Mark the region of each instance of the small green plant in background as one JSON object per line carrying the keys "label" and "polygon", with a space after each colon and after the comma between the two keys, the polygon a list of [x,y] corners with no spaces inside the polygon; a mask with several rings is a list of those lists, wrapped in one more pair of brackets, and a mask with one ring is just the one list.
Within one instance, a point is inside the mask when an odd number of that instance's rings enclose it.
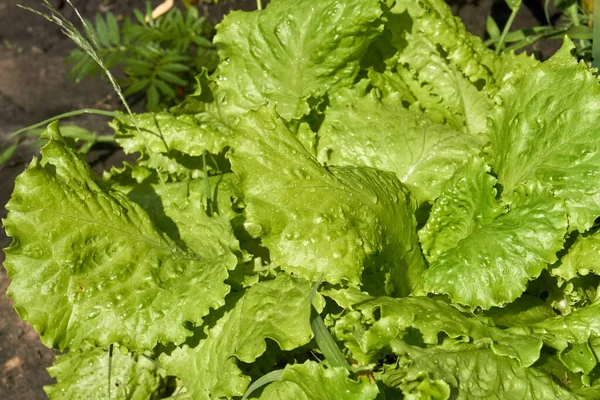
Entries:
{"label": "small green plant in background", "polygon": [[[592,59],[592,46],[593,32],[592,21],[593,0],[544,0],[543,7],[546,18],[546,24],[518,30],[510,31],[513,22],[522,5],[522,0],[506,0],[506,4],[512,10],[507,22],[502,30],[491,15],[487,16],[486,31],[489,38],[485,43],[488,47],[495,49],[496,53],[518,51],[541,40],[548,39],[562,40],[566,34],[575,44],[575,52],[578,58],[590,63]],[[550,11],[551,4],[559,13],[551,17]]]}
{"label": "small green plant in background", "polygon": [[[85,114],[94,114],[115,117],[121,115],[114,112],[91,109],[81,109],[55,116],[51,118],[12,133],[8,138],[17,138],[14,142],[8,146],[1,149],[0,156],[0,167],[11,159],[18,148],[25,140],[32,140],[31,146],[41,148],[47,141],[41,138],[41,134],[45,131],[44,127],[49,123],[53,121]],[[113,135],[102,135],[91,131],[83,127],[70,124],[72,125],[65,125],[66,131],[65,136],[71,141],[80,142],[81,144],[78,149],[81,154],[86,155],[95,144],[100,143],[114,143],[115,139]]]}
{"label": "small green plant in background", "polygon": [[[82,141],[83,144],[78,149],[80,153],[87,154],[92,147],[97,143],[115,143],[114,135],[100,135],[85,128],[77,125],[65,125],[60,128],[62,129],[66,129],[65,136],[72,140],[77,140]],[[40,148],[48,141],[40,137],[45,130],[44,128],[35,128],[33,129],[29,129],[23,132],[22,139],[33,138],[34,141],[33,146]],[[0,165],[4,162],[9,160],[20,143],[20,141],[17,141],[10,146],[11,151],[8,150],[4,153],[0,154]]]}
{"label": "small green plant in background", "polygon": [[[166,106],[172,106],[188,92],[195,81],[193,77],[204,68],[211,72],[216,66],[218,59],[215,48],[210,39],[213,34],[213,27],[205,18],[200,16],[198,9],[192,6],[183,11],[175,8],[155,20],[146,16],[152,15],[149,5],[145,14],[139,10],[134,10],[134,19],[126,18],[121,23],[113,13],[97,14],[94,22],[86,20],[86,32],[89,41],[95,45],[98,55],[113,72],[124,76],[119,82],[125,88],[125,95],[130,96],[143,93],[146,99],[146,109],[154,111]],[[94,75],[101,71],[96,61],[85,50],[77,49],[72,51],[67,60],[73,64],[70,75],[77,81]]]}
{"label": "small green plant in background", "polygon": [[[214,28],[190,1],[184,1],[185,11],[175,8],[156,19],[151,18],[152,11],[148,2],[145,13],[137,9],[133,10],[134,18],[126,18],[121,21],[114,13],[96,14],[94,22],[85,19],[85,34],[94,52],[93,56],[89,49],[77,48],[65,60],[73,65],[69,75],[77,82],[103,72],[105,67],[121,78],[118,83],[125,88],[124,95],[129,97],[131,103],[138,99],[146,98],[145,108],[154,111],[177,104],[194,85],[195,81],[194,77],[205,69],[211,73],[219,62],[216,49],[211,40]],[[61,115],[20,130],[8,136],[15,141],[0,149],[0,168],[7,163],[14,155],[19,146],[32,137],[39,137],[41,130],[36,128],[47,125],[50,121],[87,113],[102,114],[114,117],[114,113],[97,110],[84,109]],[[113,136],[105,137],[88,131],[80,127],[73,127],[74,136],[83,141],[81,152],[85,155],[97,142],[114,142]],[[41,142],[38,140],[32,145],[38,147]],[[103,60],[104,68],[99,65],[98,60]]]}

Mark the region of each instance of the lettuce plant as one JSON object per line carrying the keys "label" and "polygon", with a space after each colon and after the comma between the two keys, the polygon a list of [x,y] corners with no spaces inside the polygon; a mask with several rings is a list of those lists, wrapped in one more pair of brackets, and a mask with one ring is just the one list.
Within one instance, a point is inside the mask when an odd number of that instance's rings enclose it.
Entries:
{"label": "lettuce plant", "polygon": [[600,234],[595,223],[600,214],[600,86],[593,70],[575,60],[568,38],[559,52],[545,63],[523,55],[495,54],[469,33],[442,0],[322,0],[274,0],[264,11],[230,13],[217,28],[220,63],[213,75],[199,74],[195,93],[170,111],[118,117],[112,122],[116,139],[126,153],[139,153],[137,163],[115,168],[98,178],[54,122],[46,130],[47,145],[17,180],[4,225],[13,242],[6,251],[5,266],[12,281],[8,291],[20,316],[38,330],[45,345],[64,351],[49,370],[57,383],[45,389],[52,399],[110,398],[137,399],[231,399],[246,396],[265,399],[597,399],[600,395],[598,356],[600,349]]}

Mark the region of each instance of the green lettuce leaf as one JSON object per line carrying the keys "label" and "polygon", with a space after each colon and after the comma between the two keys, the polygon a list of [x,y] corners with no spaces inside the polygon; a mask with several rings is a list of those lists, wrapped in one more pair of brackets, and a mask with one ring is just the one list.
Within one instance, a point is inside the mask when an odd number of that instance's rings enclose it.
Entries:
{"label": "green lettuce leaf", "polygon": [[523,295],[511,303],[501,308],[493,308],[483,314],[487,317],[492,318],[495,326],[504,327],[521,326],[535,323],[558,316],[553,309],[548,303],[538,297],[526,294]]}
{"label": "green lettuce leaf", "polygon": [[476,229],[489,223],[506,212],[503,204],[496,200],[497,192],[495,188],[496,179],[489,174],[490,170],[485,164],[484,160],[478,157],[472,157],[452,178],[446,185],[431,211],[430,216],[425,226],[419,231],[419,235],[423,252],[429,262],[433,262],[438,259],[441,254],[456,247],[460,241],[470,236]]}
{"label": "green lettuce leaf", "polygon": [[[528,55],[525,51],[516,55],[514,52],[505,52],[500,55],[498,60],[494,66],[492,72],[494,76],[497,87],[500,88],[504,87],[509,81],[516,79],[521,75],[525,73],[531,68],[539,66],[541,62],[537,60],[533,54]],[[496,90],[493,94],[497,94]]]}
{"label": "green lettuce leaf", "polygon": [[600,397],[600,386],[596,385],[592,386],[594,387],[582,387],[575,392],[581,398],[585,399],[594,400]]}
{"label": "green lettuce leaf", "polygon": [[322,275],[324,281],[335,283],[347,282],[353,285],[363,284],[366,290],[374,294],[409,294],[419,281],[424,266],[417,242],[413,200],[394,174],[367,168],[324,168],[286,127],[283,122],[271,109],[263,108],[244,117],[237,130],[238,138],[230,157],[233,171],[240,176],[247,206],[245,210],[247,230],[256,237],[260,236],[264,245],[269,248],[272,262],[287,270],[314,282]]}
{"label": "green lettuce leaf", "polygon": [[[124,354],[116,348],[112,355],[112,361],[109,361],[109,352],[99,348],[86,346],[81,350],[76,350],[57,356],[55,363],[48,369],[49,375],[57,380],[56,384],[43,387],[50,400],[65,400],[96,399],[153,400],[163,398],[162,394],[166,388],[166,382],[164,370],[159,369],[155,363],[146,357],[132,353]],[[109,363],[110,365],[110,398],[109,395]]]}
{"label": "green lettuce leaf", "polygon": [[[76,147],[76,140],[52,123],[44,137],[49,142],[17,180],[4,225],[13,242],[5,253],[15,310],[39,332],[44,344],[64,351],[49,372],[58,382],[45,390],[54,399],[104,398],[194,400],[239,399],[249,387],[262,386],[253,396],[268,399],[600,399],[600,278],[597,222],[600,218],[600,84],[593,70],[573,59],[570,41],[545,64],[525,55],[496,54],[465,29],[444,0],[273,0],[265,10],[232,13],[218,26],[215,44],[222,61],[214,73],[198,73],[196,89],[180,105],[159,113],[117,117],[112,124],[118,144],[139,160],[96,177]],[[110,358],[105,349],[117,349]]]}
{"label": "green lettuce leaf", "polygon": [[317,399],[324,400],[336,400],[340,399],[361,400],[375,399],[379,391],[376,384],[363,379],[355,381],[348,377],[348,371],[344,368],[326,368],[312,361],[308,361],[302,364],[287,365],[284,370],[282,378],[265,388],[260,398],[264,400],[292,399],[305,400]]}
{"label": "green lettuce leaf", "polygon": [[387,81],[402,80],[414,98],[413,108],[418,108],[422,110],[436,122],[445,124],[452,129],[475,135],[485,131],[487,115],[491,109],[493,104],[489,95],[466,78],[459,69],[448,61],[431,40],[423,35],[417,35],[407,34],[405,39],[408,44],[398,55],[397,64],[394,69],[386,71],[379,80]]}
{"label": "green lettuce leaf", "polygon": [[551,270],[552,275],[556,276],[565,281],[569,281],[579,276],[584,275],[593,274],[600,275],[600,233],[597,231],[588,236],[578,236],[575,242],[569,250],[561,259],[559,264]]}
{"label": "green lettuce leaf", "polygon": [[[519,361],[520,365],[526,367],[535,363],[539,357],[542,344],[542,340],[526,331],[519,333],[506,331],[487,325],[485,321],[467,316],[444,302],[421,297],[393,299],[386,297],[378,297],[352,305],[353,312],[349,312],[337,320],[334,331],[339,340],[343,341],[350,350],[354,359],[363,365],[375,364],[395,342],[411,338],[422,346],[434,346],[440,344],[440,338],[446,336],[453,339],[464,339],[492,349],[496,354],[513,358]],[[325,295],[330,296],[330,291]],[[339,296],[334,294],[334,299]]]}
{"label": "green lettuce leaf", "polygon": [[[485,90],[492,94],[496,87],[493,73],[498,63],[498,57],[488,48],[484,46],[480,38],[469,33],[460,19],[454,17],[448,4],[442,0],[424,0],[416,2],[411,0],[398,0],[393,6],[392,13],[398,15],[406,12],[410,17],[410,24],[405,27],[396,26],[392,28],[397,31],[402,28],[413,35],[424,37],[435,46],[440,48],[444,51],[435,50],[445,59],[447,63],[453,66],[472,82],[483,81]],[[403,44],[402,40],[395,43]]]}
{"label": "green lettuce leaf", "polygon": [[590,374],[597,364],[598,339],[600,338],[600,301],[586,306],[572,309],[566,316],[559,315],[546,303],[536,297],[525,295],[513,303],[502,309],[493,309],[483,315],[493,318],[494,325],[508,327],[508,331],[517,334],[528,334],[543,339],[545,345],[554,349],[558,360],[562,363],[562,369],[567,368],[569,372]]}
{"label": "green lettuce leaf", "polygon": [[479,38],[468,33],[461,21],[453,16],[449,6],[443,0],[426,0],[422,1],[402,0],[394,3],[389,13],[384,14],[387,21],[383,33],[371,47],[367,57],[363,61],[368,70],[368,76],[372,83],[386,94],[397,93],[403,104],[412,109],[424,111],[435,122],[446,124],[449,128],[475,135],[486,131],[487,117],[494,105],[493,97],[504,84],[539,63],[532,57],[509,53],[497,55],[484,45]]}
{"label": "green lettuce leaf", "polygon": [[507,357],[501,356],[488,349],[479,348],[475,345],[469,344],[456,344],[452,346],[422,349],[416,346],[402,346],[394,352],[406,352],[411,360],[407,370],[405,380],[410,381],[418,379],[425,373],[432,379],[445,381],[459,399],[530,399],[534,400],[557,399],[573,400],[581,398],[556,383],[551,377],[534,367],[521,367],[517,361]]}
{"label": "green lettuce leaf", "polygon": [[536,333],[550,334],[545,337],[546,343],[558,350],[563,350],[569,347],[569,345],[586,344],[591,339],[600,337],[600,301],[575,311],[566,316],[560,316],[531,324],[528,326]]}
{"label": "green lettuce leaf", "polygon": [[282,350],[290,350],[308,343],[312,337],[310,322],[311,305],[309,298],[312,288],[308,281],[293,278],[281,273],[276,279],[253,285],[236,303],[232,310],[225,314],[207,333],[206,337],[195,347],[184,346],[175,350],[171,355],[160,356],[160,361],[170,375],[179,376],[193,399],[210,399],[224,397],[242,396],[250,381],[249,377],[243,375],[236,363],[236,359],[246,363],[253,363],[266,349],[265,338],[273,339]]}
{"label": "green lettuce leaf", "polygon": [[[113,168],[110,174],[105,174],[105,181],[110,184],[112,189],[122,192],[144,209],[148,214],[155,226],[165,233],[181,248],[198,252],[211,245],[205,241],[217,239],[222,245],[230,249],[239,259],[238,265],[234,271],[230,271],[228,283],[238,282],[244,286],[252,285],[258,281],[258,274],[269,270],[271,266],[262,262],[259,258],[265,256],[256,250],[256,245],[243,236],[243,217],[241,213],[243,195],[236,176],[231,173],[177,182],[160,183],[156,174],[143,167],[126,165],[122,168]],[[242,247],[236,236],[240,236]]]}
{"label": "green lettuce leaf", "polygon": [[595,275],[586,275],[582,276],[578,276],[570,281],[564,282],[558,279],[558,285],[556,289],[552,288],[547,292],[552,296],[545,300],[550,301],[553,308],[557,310],[563,315],[568,315],[575,310],[588,306],[598,300],[600,293],[598,289],[600,286],[600,279]]}
{"label": "green lettuce leaf", "polygon": [[529,70],[520,77],[505,86],[498,95],[500,103],[492,117],[489,133],[491,143],[489,160],[498,177],[498,181],[507,192],[529,178],[551,185],[556,195],[563,198],[568,208],[570,229],[584,231],[590,228],[600,213],[600,87],[594,74],[583,64],[578,64],[570,52],[573,46],[567,39],[561,50],[549,60]]}
{"label": "green lettuce leaf", "polygon": [[[394,299],[384,297],[367,299],[357,294],[353,296],[357,303],[349,307],[347,290],[328,291],[323,293],[345,307],[348,311],[335,322],[333,332],[350,351],[353,358],[361,365],[374,367],[375,377],[389,387],[402,391],[405,395],[430,391],[442,399],[446,383],[456,398],[506,399],[517,398],[559,398],[574,399],[578,397],[554,382],[544,369],[538,370],[537,366],[542,354],[542,343],[559,336],[566,338],[560,331],[561,326],[581,326],[579,333],[583,334],[586,320],[581,317],[577,319],[556,319],[552,324],[545,321],[526,327],[505,330],[491,326],[488,319],[465,314],[444,302],[420,297]],[[391,353],[397,356],[399,366],[384,365],[382,369],[377,367],[382,359],[387,359]],[[571,357],[578,356],[581,361],[580,346],[576,346]],[[574,337],[568,337],[569,343],[577,343]],[[562,362],[568,363],[568,358],[561,355]],[[558,350],[559,342],[552,342]],[[577,334],[570,330],[569,334]]]}
{"label": "green lettuce leaf", "polygon": [[383,371],[376,373],[376,379],[383,384],[383,392],[386,399],[403,398],[408,399],[449,400],[451,393],[450,386],[444,381],[440,379],[435,380],[430,378],[427,372],[419,374],[413,375],[410,380],[406,379],[406,369],[400,367],[397,365],[384,365]]}
{"label": "green lettuce leaf", "polygon": [[[585,376],[582,376],[571,371],[562,363],[556,355],[550,355],[546,353],[542,353],[540,360],[535,364],[536,369],[548,375],[557,383],[576,393],[577,395],[581,395],[581,389],[585,388],[584,381],[586,381]],[[584,395],[579,398],[590,398]],[[596,386],[596,390],[600,387]]]}
{"label": "green lettuce leaf", "polygon": [[498,91],[497,79],[506,79],[507,71],[497,78],[494,73],[496,67],[503,65],[501,58],[484,46],[480,39],[469,34],[462,23],[454,18],[447,4],[441,0],[412,1],[396,1],[388,14],[384,33],[370,49],[370,60],[376,60],[369,70],[368,75],[373,84],[386,94],[397,93],[405,106],[425,112],[433,121],[447,125],[451,129],[475,135],[485,131],[487,115],[493,106],[492,96]]}
{"label": "green lettuce leaf", "polygon": [[504,195],[502,200],[496,200],[495,179],[488,174],[482,159],[475,158],[449,181],[432,209],[430,218],[421,232],[421,240],[425,253],[431,263],[424,275],[425,284],[431,292],[448,294],[453,301],[467,306],[488,309],[493,306],[500,306],[513,301],[522,294],[528,281],[538,276],[548,265],[556,261],[556,252],[562,248],[567,228],[566,210],[562,201],[554,196],[545,186],[535,182],[529,182]]}
{"label": "green lettuce leaf", "polygon": [[[232,173],[178,182],[161,183],[156,175],[146,168],[127,164],[122,168],[113,168],[110,174],[106,173],[104,179],[112,188],[125,194],[147,212],[155,226],[165,233],[181,247],[196,252],[202,252],[204,248],[210,247],[210,241],[217,237],[220,243],[234,252],[239,250],[239,244],[231,228],[231,221],[240,215],[232,209],[237,207],[242,196],[237,179]],[[211,216],[207,212],[210,208]]]}
{"label": "green lettuce leaf", "polygon": [[[130,123],[116,118],[111,124],[115,132],[115,139],[127,154],[139,153],[140,157],[137,161],[137,165],[144,166],[184,179],[196,178],[204,176],[204,164],[203,151],[217,155],[226,147],[230,138],[227,134],[231,126],[224,125],[207,113],[196,115],[181,115],[177,116],[167,113],[147,113],[134,115],[135,121],[140,130]],[[211,157],[206,157],[207,167],[212,172],[216,167]]]}
{"label": "green lettuce leaf", "polygon": [[600,338],[600,301],[584,307],[575,309],[565,316],[557,316],[555,312],[543,305],[539,299],[529,296],[508,306],[513,311],[496,310],[486,313],[486,316],[491,316],[496,324],[502,324],[509,327],[507,333],[526,334],[532,335],[543,339],[545,345],[550,347],[556,351],[557,359],[571,372],[577,373],[590,374],[597,364],[596,356],[598,339]]}
{"label": "green lettuce leaf", "polygon": [[382,30],[380,18],[382,12],[378,0],[352,0],[341,2],[334,0],[313,1],[309,0],[271,1],[264,11],[246,12],[234,11],[225,17],[218,27],[214,42],[220,45],[219,55],[222,61],[216,73],[218,85],[228,94],[227,102],[236,104],[242,111],[253,110],[268,102],[275,104],[280,115],[287,119],[298,118],[308,113],[309,107],[306,100],[310,97],[319,97],[329,91],[352,84],[359,71],[359,64],[370,43]]}
{"label": "green lettuce leaf", "polygon": [[469,157],[479,151],[480,145],[476,137],[448,129],[448,127],[434,123],[421,113],[405,109],[396,93],[379,99],[375,91],[366,93],[360,88],[341,91],[332,101],[331,107],[326,110],[325,118],[319,131],[318,152],[319,161],[332,165],[363,165],[381,170],[394,172],[401,181],[409,187],[420,203],[434,200],[440,193],[442,186]]}
{"label": "green lettuce leaf", "polygon": [[9,214],[4,223],[7,232],[14,240],[7,250],[5,266],[12,281],[8,291],[20,315],[38,330],[44,343],[49,347],[77,349],[84,340],[103,346],[118,343],[136,350],[151,349],[159,342],[182,343],[190,333],[184,326],[186,320],[198,325],[211,308],[221,307],[230,288],[223,283],[238,261],[229,248],[230,240],[221,241],[221,237],[230,237],[230,228],[218,223],[209,230],[193,233],[199,245],[194,251],[184,251],[154,226],[145,211],[121,193],[108,190],[73,149],[67,146],[60,135],[57,124],[48,127],[49,142],[42,150],[42,161],[35,160],[17,180],[13,196],[7,205]]}

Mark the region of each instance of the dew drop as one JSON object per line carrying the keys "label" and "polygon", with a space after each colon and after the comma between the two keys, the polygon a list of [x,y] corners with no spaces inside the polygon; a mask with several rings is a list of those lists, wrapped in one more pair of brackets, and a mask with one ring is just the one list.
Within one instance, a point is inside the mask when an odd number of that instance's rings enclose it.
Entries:
{"label": "dew drop", "polygon": [[100,309],[98,307],[94,307],[90,313],[88,315],[88,319],[91,319],[89,320],[96,318],[100,313]]}
{"label": "dew drop", "polygon": [[45,296],[54,294],[56,290],[56,283],[53,281],[48,281],[43,284],[41,288],[40,287],[41,294]]}

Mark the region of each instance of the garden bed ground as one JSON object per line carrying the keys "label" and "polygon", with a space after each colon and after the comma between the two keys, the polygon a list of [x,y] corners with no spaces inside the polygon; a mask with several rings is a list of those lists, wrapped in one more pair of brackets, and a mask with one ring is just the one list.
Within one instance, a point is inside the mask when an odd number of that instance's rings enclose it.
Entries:
{"label": "garden bed ground", "polygon": [[[118,105],[110,86],[102,80],[87,80],[79,84],[73,83],[67,76],[69,69],[62,60],[74,46],[55,26],[35,15],[16,7],[16,3],[39,9],[40,0],[0,0],[0,148],[7,145],[6,137],[16,129],[71,110],[83,108],[97,108],[116,109]],[[0,399],[18,400],[22,399],[33,400],[46,398],[41,387],[52,382],[45,369],[53,361],[54,352],[41,344],[35,331],[19,319],[5,293],[9,283],[4,269],[0,267]],[[35,152],[30,148],[22,146],[12,161],[0,171],[0,219],[6,216],[5,205],[11,194],[15,178],[26,166]],[[456,13],[462,17],[471,31],[480,35],[484,34],[486,16],[493,5],[493,0],[474,0],[453,6]],[[72,0],[84,16],[89,17],[100,11],[110,10],[118,15],[130,14],[133,7],[143,8],[143,2],[139,0]],[[98,172],[118,163],[123,159],[123,155],[108,148],[97,148],[90,153],[90,160]],[[210,18],[217,22],[228,8],[255,7],[255,0],[220,1],[219,6],[207,6]],[[86,115],[71,121],[97,132],[109,133],[105,118]],[[523,8],[516,21],[516,27],[527,27],[539,24],[529,9]],[[66,16],[72,17],[72,11],[64,4],[64,0],[51,0],[53,6],[62,7]],[[542,54],[550,55],[559,43],[549,43],[541,47]],[[10,241],[0,228],[0,249],[9,245]],[[5,257],[0,250],[0,265]]]}

